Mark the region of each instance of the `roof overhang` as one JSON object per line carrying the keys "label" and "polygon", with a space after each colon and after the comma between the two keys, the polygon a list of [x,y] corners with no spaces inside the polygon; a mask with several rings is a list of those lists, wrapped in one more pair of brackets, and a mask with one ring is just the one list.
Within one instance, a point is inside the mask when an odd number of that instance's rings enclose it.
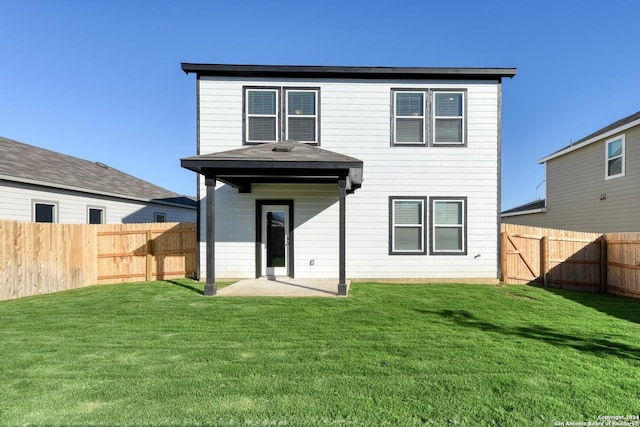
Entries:
{"label": "roof overhang", "polygon": [[195,73],[198,77],[203,76],[259,77],[306,78],[339,78],[362,79],[445,79],[500,80],[505,77],[512,78],[517,74],[517,68],[471,68],[449,67],[382,67],[360,66],[312,66],[278,65],[213,64],[195,63],[181,63],[182,70],[186,73]]}
{"label": "roof overhang", "polygon": [[347,192],[351,193],[361,186],[363,179],[363,162],[355,158],[294,141],[281,142],[247,146],[239,149],[190,157],[181,159],[181,166],[185,168],[235,187],[241,192],[251,192],[251,185],[255,183],[333,183],[342,178],[346,178]]}
{"label": "roof overhang", "polygon": [[566,147],[539,160],[538,159],[538,164],[542,164],[548,161],[574,151],[591,144],[616,135],[629,129],[640,125],[640,112],[637,112],[597,131],[590,135]]}

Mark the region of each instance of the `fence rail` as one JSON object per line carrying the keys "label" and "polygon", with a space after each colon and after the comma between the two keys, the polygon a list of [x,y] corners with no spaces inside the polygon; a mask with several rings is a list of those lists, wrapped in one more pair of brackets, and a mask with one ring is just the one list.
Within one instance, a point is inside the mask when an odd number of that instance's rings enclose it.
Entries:
{"label": "fence rail", "polygon": [[536,283],[547,286],[594,292],[606,292],[640,298],[640,233],[613,233],[605,234],[578,232],[510,224],[501,224],[501,281],[513,283]]}
{"label": "fence rail", "polygon": [[0,300],[5,300],[60,291],[98,284],[185,277],[195,277],[197,265],[196,250],[196,224],[190,223],[115,224],[102,225],[30,223],[6,220],[0,220]]}

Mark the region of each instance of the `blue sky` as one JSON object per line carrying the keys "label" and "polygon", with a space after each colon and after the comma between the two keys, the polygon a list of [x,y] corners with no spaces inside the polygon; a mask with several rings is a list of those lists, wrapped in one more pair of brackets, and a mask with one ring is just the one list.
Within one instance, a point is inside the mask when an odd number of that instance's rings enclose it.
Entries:
{"label": "blue sky", "polygon": [[[195,174],[180,168],[178,159],[195,154],[196,128],[195,77],[181,72],[180,62],[258,64],[483,67],[518,67],[518,76],[503,83],[503,210],[536,199],[536,188],[544,178],[544,168],[537,160],[608,124],[640,110],[640,58],[638,54],[640,2],[618,0],[427,1],[380,2],[372,1],[135,1],[68,1],[0,0],[0,136],[106,164],[182,194],[195,195]],[[537,192],[544,197],[544,183]]]}

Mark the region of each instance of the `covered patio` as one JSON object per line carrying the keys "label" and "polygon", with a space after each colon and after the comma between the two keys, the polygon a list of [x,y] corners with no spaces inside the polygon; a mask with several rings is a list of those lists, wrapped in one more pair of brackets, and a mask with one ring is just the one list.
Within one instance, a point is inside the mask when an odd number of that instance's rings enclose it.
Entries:
{"label": "covered patio", "polygon": [[[337,295],[346,295],[348,286],[346,278],[346,195],[352,193],[361,186],[363,178],[363,162],[358,159],[310,145],[293,141],[280,142],[252,145],[233,150],[190,157],[181,160],[182,167],[196,172],[204,176],[206,188],[206,272],[205,295],[215,295],[217,291],[215,283],[215,192],[216,182],[220,181],[237,189],[239,193],[251,193],[253,183],[336,183],[338,188],[339,218],[337,226],[339,230],[339,240],[338,249],[339,261],[337,291]],[[262,254],[259,222],[256,224],[256,279],[263,276],[260,266]],[[289,244],[290,258],[293,259],[294,246]],[[288,271],[288,279],[294,279],[293,268]],[[293,221],[289,231],[293,233]]]}

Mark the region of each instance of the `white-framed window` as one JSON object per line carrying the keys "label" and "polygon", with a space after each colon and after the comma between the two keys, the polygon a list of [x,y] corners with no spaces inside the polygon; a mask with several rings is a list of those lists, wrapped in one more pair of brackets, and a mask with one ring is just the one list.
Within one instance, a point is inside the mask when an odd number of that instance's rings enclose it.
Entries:
{"label": "white-framed window", "polygon": [[105,216],[106,209],[103,207],[87,206],[87,224],[105,224]]}
{"label": "white-framed window", "polygon": [[612,138],[606,141],[606,150],[605,154],[606,158],[605,173],[605,179],[617,178],[625,175],[625,134]]}
{"label": "white-framed window", "polygon": [[434,108],[433,121],[433,143],[436,145],[445,144],[447,145],[452,144],[459,145],[464,144],[464,93],[451,91],[433,91],[433,104]]}
{"label": "white-framed window", "polygon": [[430,252],[433,255],[458,254],[463,255],[467,253],[466,244],[466,205],[467,201],[466,197],[458,197],[454,198],[444,197],[431,197],[431,204],[430,214],[431,222],[431,229]]}
{"label": "white-framed window", "polygon": [[425,234],[426,230],[425,226],[426,218],[425,213],[426,197],[398,197],[390,196],[389,201],[389,255],[418,255],[426,253],[425,244]]}
{"label": "white-framed window", "polygon": [[424,92],[410,91],[396,91],[394,98],[394,142],[400,144],[425,144],[425,113],[426,109]]}
{"label": "white-framed window", "polygon": [[392,126],[391,145],[451,146],[466,146],[466,89],[401,88],[392,88]]}
{"label": "white-framed window", "polygon": [[286,134],[285,139],[308,143],[318,143],[318,115],[317,90],[299,89],[286,89]]}
{"label": "white-framed window", "polygon": [[154,212],[154,222],[162,223],[166,222],[166,213],[162,212]]}
{"label": "white-framed window", "polygon": [[278,118],[279,102],[278,98],[279,90],[274,88],[247,88],[245,91],[245,138],[246,142],[255,142],[259,143],[279,141],[279,122]]}
{"label": "white-framed window", "polygon": [[33,215],[32,217],[34,222],[45,223],[58,223],[58,207],[57,202],[39,201],[33,201]]}

